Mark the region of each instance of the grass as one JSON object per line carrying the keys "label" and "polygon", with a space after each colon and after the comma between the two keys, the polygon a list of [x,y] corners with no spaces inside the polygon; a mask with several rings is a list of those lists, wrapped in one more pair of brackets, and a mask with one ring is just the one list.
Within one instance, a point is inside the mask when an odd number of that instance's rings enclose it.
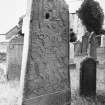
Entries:
{"label": "grass", "polygon": [[[79,94],[79,73],[80,75],[79,70],[79,65],[82,59],[82,57],[78,57],[76,58],[75,59],[76,65],[76,69],[70,70],[71,88],[71,105],[105,105],[105,66],[102,64],[97,66],[97,93],[96,97],[81,97]],[[3,72],[3,67],[5,69],[6,69],[5,66],[1,66],[0,67],[2,67],[2,69],[0,69],[0,76],[3,78],[0,78],[0,105],[18,105],[17,102],[18,104],[19,90],[19,81],[13,80],[15,81],[6,81],[5,75],[6,71]],[[102,59],[101,60],[102,62]]]}
{"label": "grass", "polygon": [[19,81],[13,80],[15,81],[7,81],[6,78],[6,63],[0,63],[0,105],[17,105],[19,93]]}
{"label": "grass", "polygon": [[18,101],[19,89],[19,82],[17,81],[12,81],[8,82],[4,81],[6,82],[0,83],[0,105],[16,105],[17,101]]}

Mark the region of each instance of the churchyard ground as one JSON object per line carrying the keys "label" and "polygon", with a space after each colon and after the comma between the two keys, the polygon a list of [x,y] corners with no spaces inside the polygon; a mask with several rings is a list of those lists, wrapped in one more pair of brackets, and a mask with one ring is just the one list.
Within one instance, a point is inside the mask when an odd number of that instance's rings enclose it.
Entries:
{"label": "churchyard ground", "polygon": [[[97,95],[95,99],[91,98],[84,98],[79,96],[79,73],[80,75],[79,70],[79,65],[82,60],[85,57],[75,57],[76,67],[76,69],[70,69],[70,73],[71,85],[71,105],[104,105],[105,103],[105,66],[104,64],[100,65],[97,66]],[[1,76],[0,81],[0,105],[18,105],[17,102],[18,102],[19,92],[19,81],[15,80],[13,81],[9,81],[9,83],[6,79],[6,74],[5,76],[6,70],[5,72],[6,68],[6,63],[1,63],[0,66],[1,70],[0,68],[1,73],[0,76]],[[101,64],[102,63],[104,62],[104,57],[100,57],[98,58]]]}
{"label": "churchyard ground", "polygon": [[96,84],[97,90],[96,92],[97,94],[95,98],[90,97],[89,99],[89,97],[83,98],[85,97],[80,97],[79,92],[79,76],[80,72],[79,67],[80,69],[80,63],[84,57],[75,57],[76,67],[76,69],[72,69],[70,70],[71,84],[71,99],[72,97],[71,101],[71,105],[105,105],[105,64],[101,64],[105,62],[104,61],[105,58],[101,56],[102,57],[98,57],[98,59],[100,63],[100,65],[97,65],[97,81],[96,79],[97,86]]}

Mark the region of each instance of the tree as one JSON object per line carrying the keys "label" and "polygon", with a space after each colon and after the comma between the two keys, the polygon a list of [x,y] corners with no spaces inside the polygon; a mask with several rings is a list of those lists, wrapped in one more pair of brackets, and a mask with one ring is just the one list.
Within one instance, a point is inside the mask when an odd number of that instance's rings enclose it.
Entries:
{"label": "tree", "polygon": [[77,39],[77,37],[75,33],[74,34],[72,27],[70,30],[70,42],[75,42]]}
{"label": "tree", "polygon": [[[79,10],[78,11],[78,15],[82,22],[82,23],[86,28],[89,33],[90,31],[89,43],[90,41],[89,46],[89,50],[88,48],[89,52],[89,56],[93,57],[94,53],[96,57],[96,47],[97,47],[95,43],[97,40],[96,41],[96,36],[102,34],[100,33],[104,32],[102,28],[102,27],[104,20],[104,15],[103,11],[98,2],[97,2],[93,0],[84,0],[84,1],[81,6]],[[94,41],[94,45],[93,43]]]}

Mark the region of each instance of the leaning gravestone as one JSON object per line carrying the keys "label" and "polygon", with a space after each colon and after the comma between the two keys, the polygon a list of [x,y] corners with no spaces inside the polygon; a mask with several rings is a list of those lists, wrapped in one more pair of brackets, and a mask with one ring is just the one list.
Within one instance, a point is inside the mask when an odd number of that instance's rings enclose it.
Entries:
{"label": "leaning gravestone", "polygon": [[85,58],[82,62],[80,66],[80,95],[87,96],[94,96],[96,93],[96,61],[92,58]]}
{"label": "leaning gravestone", "polygon": [[24,45],[23,56],[21,78],[21,88],[20,105],[70,105],[70,94],[69,67],[69,42],[68,37],[69,33],[69,14],[68,7],[65,3],[64,0],[32,0],[28,1],[28,7],[26,16],[24,22],[26,22],[23,27],[25,26],[26,28]]}
{"label": "leaning gravestone", "polygon": [[89,35],[88,31],[83,37],[82,35],[82,54],[85,55],[87,54],[88,44],[88,40],[89,36],[88,33]]}
{"label": "leaning gravestone", "polygon": [[22,59],[23,44],[24,38],[23,36],[16,36],[11,39],[7,48],[7,79],[10,80],[16,80],[14,79],[19,80],[20,80],[21,67]]}

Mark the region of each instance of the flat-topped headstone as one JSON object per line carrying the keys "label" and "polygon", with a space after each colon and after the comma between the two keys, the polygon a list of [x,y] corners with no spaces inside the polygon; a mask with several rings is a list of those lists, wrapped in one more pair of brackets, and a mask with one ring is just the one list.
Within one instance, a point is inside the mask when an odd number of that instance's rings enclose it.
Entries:
{"label": "flat-topped headstone", "polygon": [[88,43],[89,38],[88,40],[89,36],[89,33],[87,31],[83,37],[82,35],[82,53],[83,55],[87,54],[88,47],[89,41]]}
{"label": "flat-topped headstone", "polygon": [[69,47],[70,45],[69,50],[69,68],[71,69],[75,69],[76,68],[76,64],[74,60],[74,44],[73,43],[69,43]]}
{"label": "flat-topped headstone", "polygon": [[69,43],[70,48],[69,51],[70,59],[70,63],[74,62],[74,44],[73,43]]}
{"label": "flat-topped headstone", "polygon": [[21,36],[15,37],[17,36],[14,37],[11,39],[7,48],[7,79],[10,80],[16,80],[14,79],[19,80],[20,80],[21,67],[22,59],[23,44],[24,38],[25,37]]}
{"label": "flat-topped headstone", "polygon": [[101,38],[101,43],[100,47],[105,47],[105,35],[102,35]]}
{"label": "flat-topped headstone", "polygon": [[82,52],[82,43],[80,41],[76,41],[74,44],[74,56],[80,56]]}
{"label": "flat-topped headstone", "polygon": [[68,37],[69,33],[69,14],[68,7],[65,3],[64,0],[31,0],[30,3],[26,17],[26,25],[25,40],[23,54],[22,68],[21,79],[22,97],[22,105],[70,105],[70,94],[69,69],[69,42]]}

